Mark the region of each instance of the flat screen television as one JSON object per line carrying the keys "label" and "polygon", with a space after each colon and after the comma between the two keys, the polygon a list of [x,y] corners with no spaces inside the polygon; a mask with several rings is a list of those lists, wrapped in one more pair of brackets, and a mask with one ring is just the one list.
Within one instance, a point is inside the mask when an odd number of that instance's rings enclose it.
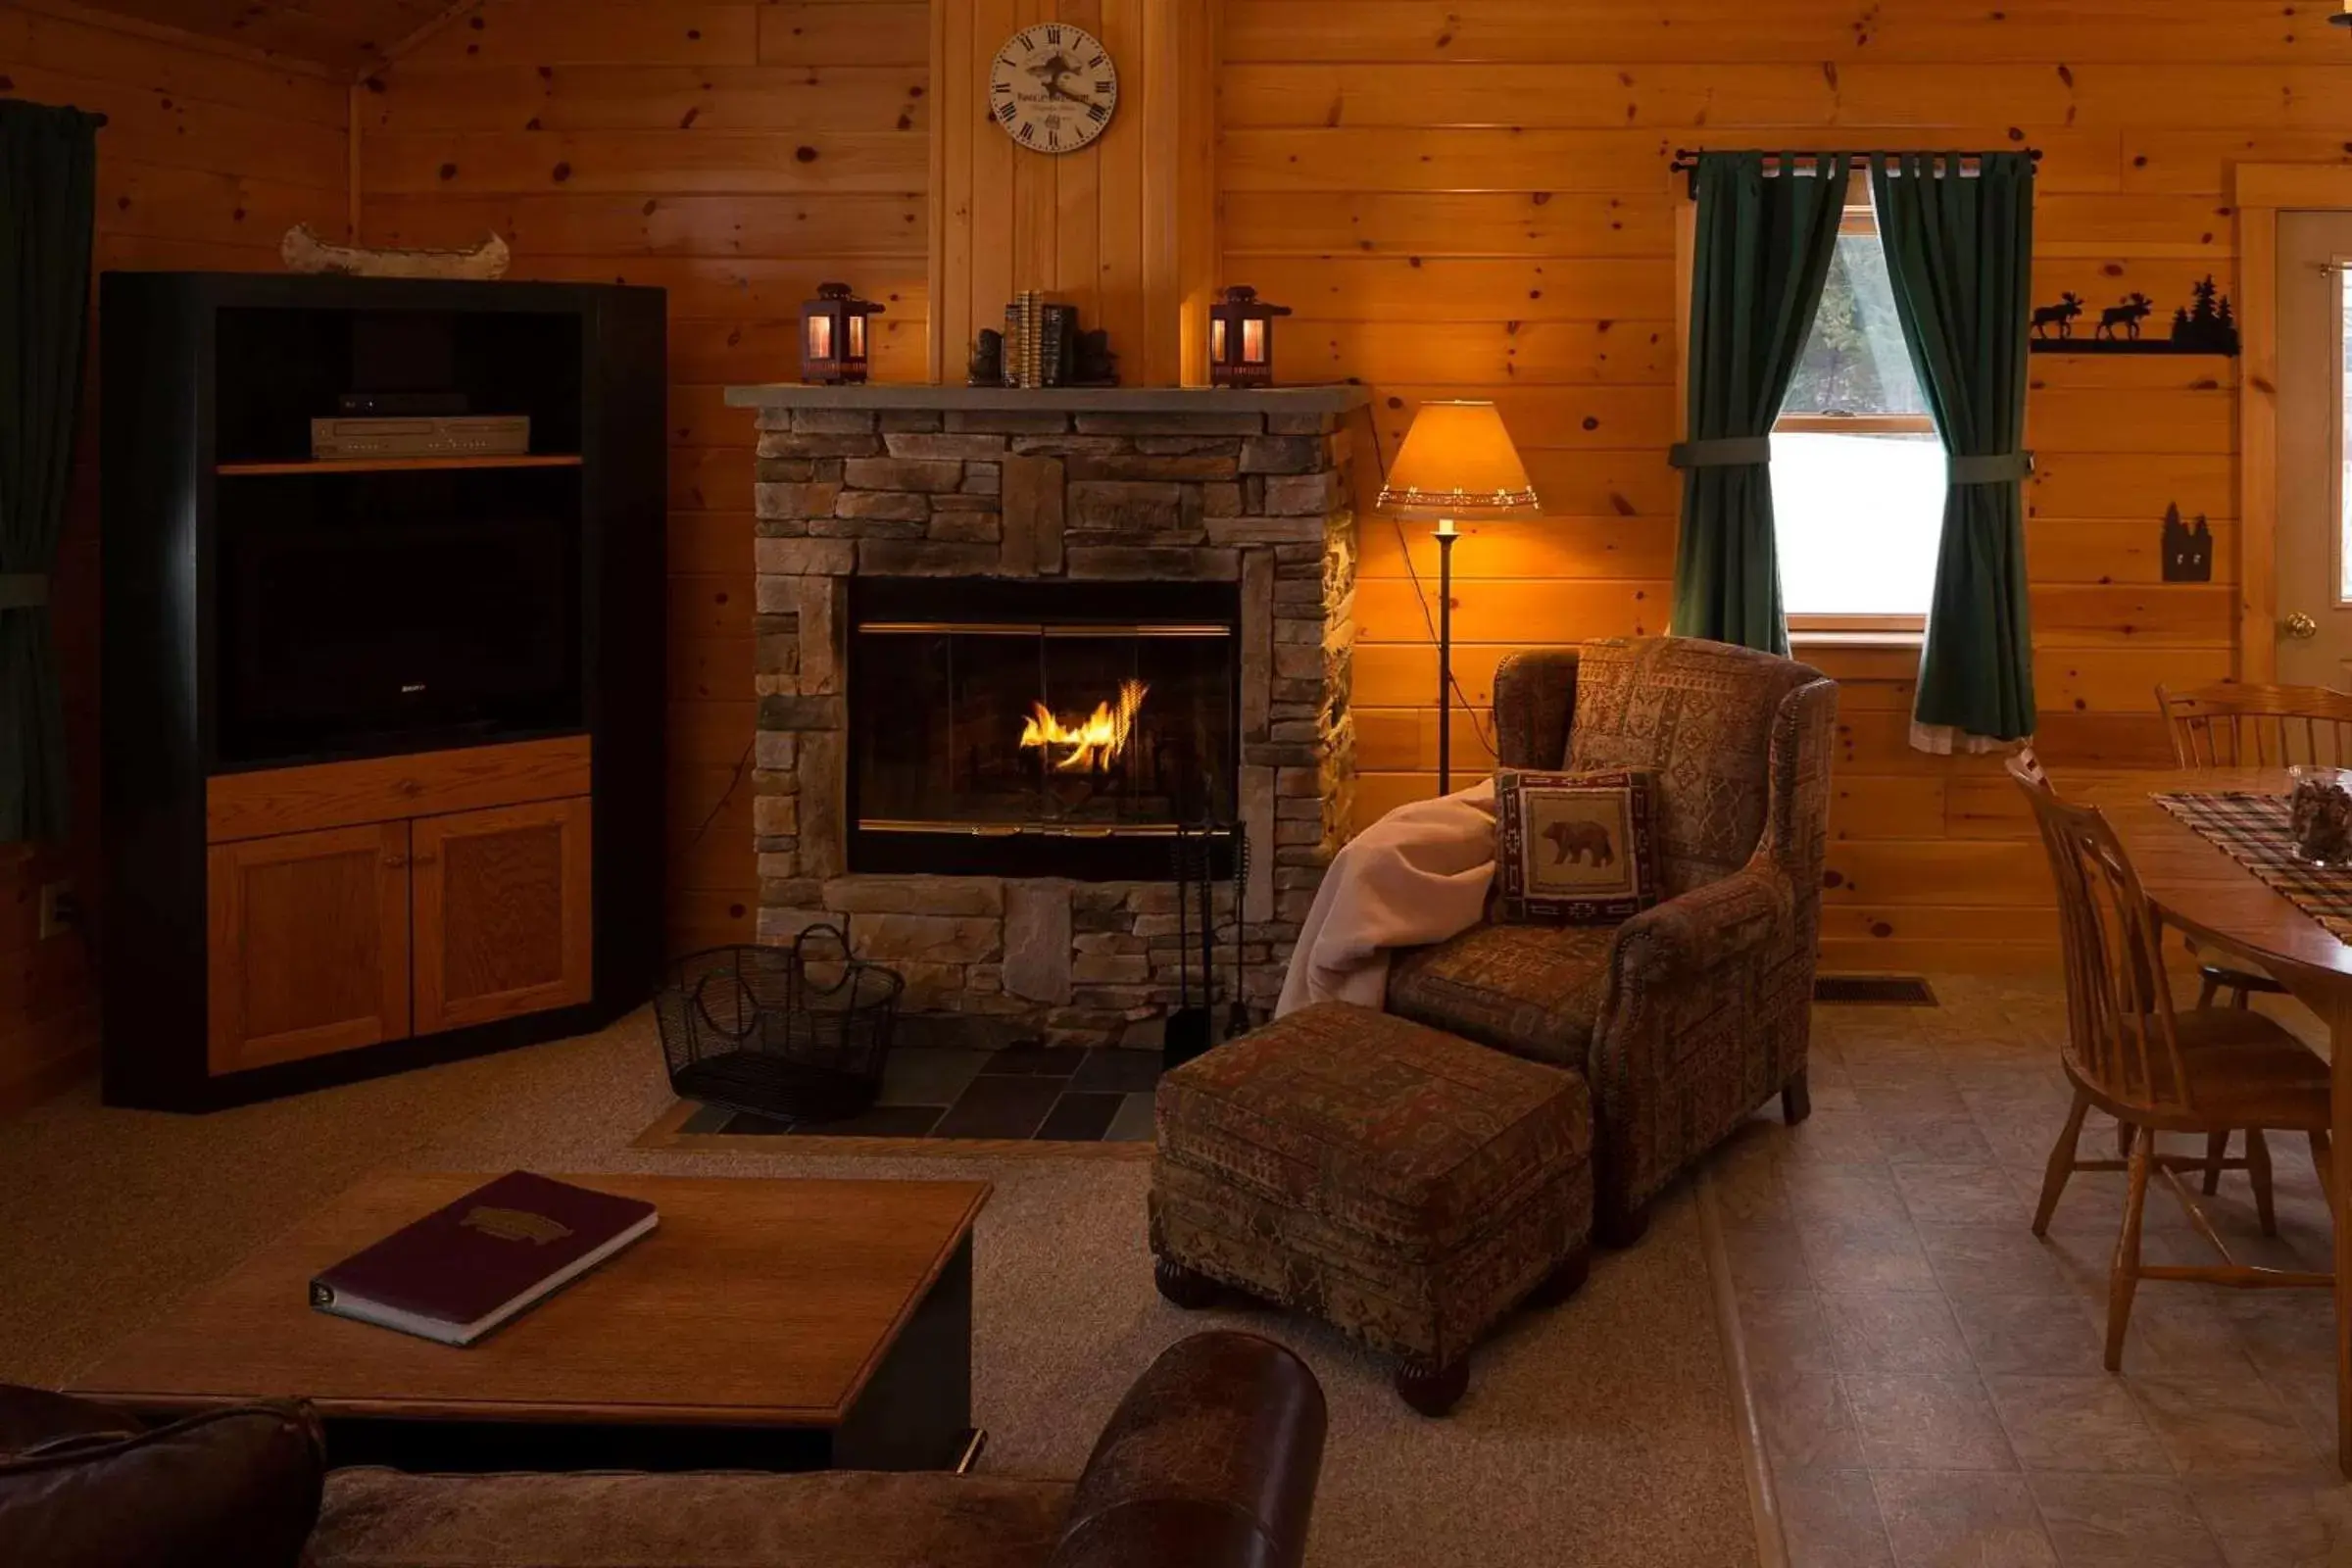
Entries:
{"label": "flat screen television", "polygon": [[[504,485],[427,475],[366,476],[365,482],[274,477],[221,481],[280,488],[265,505],[224,509],[218,549],[216,757],[224,769],[511,740],[583,724],[580,574],[575,472],[553,484],[508,473]],[[350,482],[342,500],[298,492]],[[448,505],[452,481],[469,486],[463,505]]]}

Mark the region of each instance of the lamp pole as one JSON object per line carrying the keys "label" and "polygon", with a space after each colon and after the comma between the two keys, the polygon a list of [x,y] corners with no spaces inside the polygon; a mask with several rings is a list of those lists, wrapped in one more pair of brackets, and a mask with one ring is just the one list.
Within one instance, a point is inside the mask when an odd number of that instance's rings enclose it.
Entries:
{"label": "lamp pole", "polygon": [[1438,765],[1441,797],[1450,794],[1450,692],[1451,551],[1458,536],[1453,519],[1443,518],[1437,524],[1436,535],[1441,554],[1441,594],[1439,615],[1439,710]]}

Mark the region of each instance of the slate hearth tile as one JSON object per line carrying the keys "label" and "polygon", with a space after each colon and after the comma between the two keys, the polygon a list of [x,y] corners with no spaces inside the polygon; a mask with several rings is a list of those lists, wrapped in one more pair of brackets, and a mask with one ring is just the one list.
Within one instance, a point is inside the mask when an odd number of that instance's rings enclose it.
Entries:
{"label": "slate hearth tile", "polygon": [[1740,1293],[1738,1298],[1739,1315],[1750,1362],[1761,1371],[1825,1374],[1837,1371],[1819,1293],[1808,1290],[1759,1290]]}
{"label": "slate hearth tile", "polygon": [[2132,1394],[2180,1475],[2196,1477],[2265,1477],[2278,1479],[2318,1479],[2329,1475],[2328,1446],[2305,1430],[2279,1396],[2261,1381],[2233,1376],[2138,1376],[2129,1379]]}
{"label": "slate hearth tile", "polygon": [[2063,1568],[2223,1568],[2225,1560],[2180,1483],[2158,1478],[2108,1477],[2047,1473],[2029,1476],[2029,1482]]}
{"label": "slate hearth tile", "polygon": [[1988,1225],[1920,1224],[1917,1232],[1937,1276],[1947,1291],[1975,1291],[1987,1294],[2067,1296],[2073,1293],[2067,1278],[2043,1243],[2033,1235],[2029,1226],[2011,1223]]}
{"label": "slate hearth tile", "polygon": [[1863,1468],[1861,1447],[1839,1379],[1831,1375],[1774,1371],[1759,1367],[1753,1377],[1758,1424],[1769,1456],[1779,1476],[1805,1471],[1857,1470]]}
{"label": "slate hearth tile", "polygon": [[1822,1300],[1829,1341],[1840,1371],[1861,1374],[1912,1373],[1954,1376],[1972,1376],[1976,1366],[1944,1298],[1935,1292],[1828,1294]]}
{"label": "slate hearth tile", "polygon": [[1154,1137],[1154,1095],[1140,1092],[1123,1095],[1121,1106],[1102,1136],[1104,1142],[1152,1142]]}
{"label": "slate hearth tile", "polygon": [[2333,1568],[2352,1559],[2352,1494],[2337,1484],[2191,1479],[2189,1488],[2194,1503],[2219,1542],[2231,1568]]}
{"label": "slate hearth tile", "polygon": [[1882,1221],[1850,1223],[1816,1218],[1801,1233],[1802,1249],[1814,1282],[1823,1290],[1846,1293],[1900,1291],[1933,1292],[1937,1282],[1927,1255],[1908,1222],[1892,1223]]}
{"label": "slate hearth tile", "polygon": [[1067,1078],[1077,1071],[1089,1054],[1086,1047],[1049,1047],[1031,1045],[1006,1048],[990,1054],[981,1070],[984,1076],[1029,1076]]}
{"label": "slate hearth tile", "polygon": [[2057,1558],[2043,1529],[2037,1507],[2022,1477],[1974,1473],[1889,1471],[1874,1476],[1879,1504],[1898,1568],[2056,1568]]}
{"label": "slate hearth tile", "polygon": [[1839,1378],[1872,1469],[1917,1469],[2014,1472],[2019,1466],[1990,1400],[1975,1377],[1873,1376],[1844,1376]]}
{"label": "slate hearth tile", "polygon": [[739,1113],[723,1106],[701,1104],[678,1129],[679,1134],[713,1134],[723,1132],[728,1121]]}
{"label": "slate hearth tile", "polygon": [[1893,1562],[1869,1473],[1861,1471],[1811,1471],[1777,1477],[1787,1543],[1792,1562],[1807,1568],[1892,1568]]}
{"label": "slate hearth tile", "polygon": [[929,1104],[936,1107],[951,1104],[960,1096],[989,1060],[986,1053],[966,1048],[895,1048],[887,1059],[879,1101],[888,1105]]}
{"label": "slate hearth tile", "polygon": [[1030,1140],[1063,1092],[1063,1083],[1056,1078],[983,1075],[978,1078],[934,1129],[931,1136],[947,1138]]}
{"label": "slate hearth tile", "polygon": [[1071,1092],[1062,1094],[1034,1135],[1041,1141],[1099,1142],[1119,1110],[1125,1097],[1119,1094]]}
{"label": "slate hearth tile", "polygon": [[1991,1376],[1985,1379],[1988,1393],[2022,1463],[2030,1470],[2170,1476],[2175,1469],[2137,1409],[2123,1380],[2101,1374],[2071,1376]]}
{"label": "slate hearth tile", "polygon": [[790,1121],[742,1111],[726,1112],[726,1120],[715,1130],[731,1136],[787,1136],[795,1130]]}
{"label": "slate hearth tile", "polygon": [[1072,1076],[1069,1087],[1074,1091],[1121,1094],[1149,1092],[1155,1088],[1160,1074],[1161,1058],[1159,1053],[1114,1048],[1102,1048],[1090,1051],[1085,1061]]}
{"label": "slate hearth tile", "polygon": [[2032,1210],[2013,1190],[2004,1171],[1994,1166],[1964,1163],[1898,1163],[1891,1168],[1912,1219],[1928,1224],[2000,1224],[2024,1222]]}
{"label": "slate hearth tile", "polygon": [[1725,1225],[1724,1232],[1727,1256],[1735,1286],[1740,1290],[1811,1289],[1813,1284],[1797,1229],[1792,1225]]}
{"label": "slate hearth tile", "polygon": [[938,1104],[924,1105],[875,1105],[859,1115],[832,1122],[805,1124],[792,1129],[797,1136],[818,1137],[921,1138],[927,1136],[942,1116],[944,1107]]}
{"label": "slate hearth tile", "polygon": [[2100,1368],[2102,1351],[2101,1335],[2073,1300],[2043,1296],[2026,1297],[1954,1293],[1949,1300],[1980,1370],[1986,1374],[2088,1374]]}
{"label": "slate hearth tile", "polygon": [[1976,1163],[1991,1169],[1996,1163],[1993,1148],[1971,1120],[1963,1115],[1939,1113],[1875,1114],[1874,1131],[1886,1158],[1892,1163]]}

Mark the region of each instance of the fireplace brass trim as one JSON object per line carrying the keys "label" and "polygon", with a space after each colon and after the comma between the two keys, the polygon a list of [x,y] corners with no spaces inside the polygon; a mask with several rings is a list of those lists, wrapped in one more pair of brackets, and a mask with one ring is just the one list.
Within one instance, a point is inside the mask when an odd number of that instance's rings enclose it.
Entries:
{"label": "fireplace brass trim", "polygon": [[940,621],[881,621],[860,623],[854,629],[862,634],[893,635],[939,635],[944,634],[1060,638],[1137,637],[1232,639],[1237,633],[1234,627],[1218,624],[1056,624],[995,622],[974,623]]}
{"label": "fireplace brass trim", "polygon": [[857,825],[858,831],[899,834],[946,834],[984,838],[1048,837],[1098,840],[1123,837],[1173,838],[1180,830],[1180,824],[1060,825],[1034,823],[982,823],[962,821],[925,821],[858,818]]}

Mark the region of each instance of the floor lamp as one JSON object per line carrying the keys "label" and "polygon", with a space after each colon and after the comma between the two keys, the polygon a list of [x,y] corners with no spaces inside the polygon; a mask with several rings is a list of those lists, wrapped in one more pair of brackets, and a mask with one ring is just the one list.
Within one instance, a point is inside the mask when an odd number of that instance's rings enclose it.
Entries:
{"label": "floor lamp", "polygon": [[1439,662],[1439,794],[1450,794],[1451,621],[1451,557],[1459,521],[1527,519],[1538,514],[1539,501],[1495,404],[1484,401],[1440,401],[1421,405],[1378,498],[1379,512],[1399,520],[1434,522],[1440,550]]}

